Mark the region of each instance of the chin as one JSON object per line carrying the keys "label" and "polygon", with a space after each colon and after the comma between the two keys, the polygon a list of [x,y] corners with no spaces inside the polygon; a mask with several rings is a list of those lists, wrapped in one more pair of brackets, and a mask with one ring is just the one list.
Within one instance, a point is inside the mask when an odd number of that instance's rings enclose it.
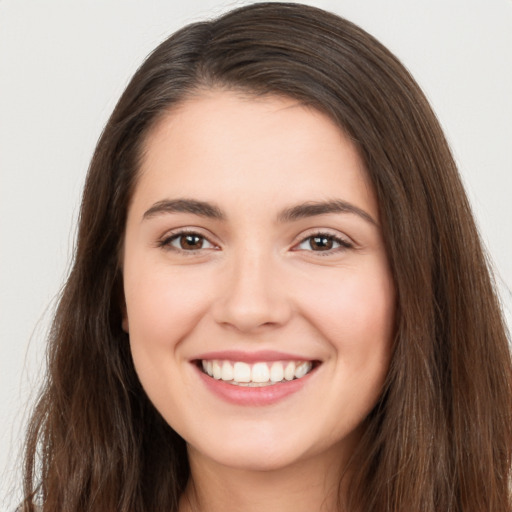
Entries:
{"label": "chin", "polygon": [[324,451],[322,446],[313,447],[308,439],[300,439],[296,431],[294,436],[289,433],[267,432],[263,429],[254,429],[250,433],[246,431],[243,436],[228,435],[215,437],[215,439],[204,439],[196,445],[188,444],[189,455],[196,455],[223,466],[242,471],[265,472],[281,470],[293,466],[314,456],[318,452]]}
{"label": "chin", "polygon": [[[263,450],[259,446],[252,449],[238,450],[231,450],[225,451],[221,454],[212,454],[208,456],[218,464],[235,470],[251,472],[270,472],[280,470],[293,465],[301,460],[301,454],[296,454],[284,453],[279,450],[272,450],[267,447]],[[202,454],[207,456],[209,454]]]}

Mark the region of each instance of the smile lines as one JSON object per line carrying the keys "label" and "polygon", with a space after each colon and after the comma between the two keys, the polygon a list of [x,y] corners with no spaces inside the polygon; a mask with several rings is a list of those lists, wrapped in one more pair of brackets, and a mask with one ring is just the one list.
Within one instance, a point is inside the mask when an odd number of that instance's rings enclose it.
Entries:
{"label": "smile lines", "polygon": [[310,361],[276,361],[271,363],[261,362],[250,364],[243,362],[234,362],[226,360],[202,360],[201,364],[204,372],[215,379],[224,381],[230,384],[242,386],[257,387],[273,385],[279,383],[302,378],[312,370],[314,364]]}

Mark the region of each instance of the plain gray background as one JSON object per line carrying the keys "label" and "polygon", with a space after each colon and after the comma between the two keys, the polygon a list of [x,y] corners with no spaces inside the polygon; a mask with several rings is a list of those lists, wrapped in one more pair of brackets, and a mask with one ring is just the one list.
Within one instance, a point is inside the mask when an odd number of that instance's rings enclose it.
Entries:
{"label": "plain gray background", "polygon": [[[29,398],[34,396],[44,364],[44,342],[56,297],[69,268],[81,189],[87,167],[99,134],[125,85],[144,57],[167,35],[187,23],[219,14],[230,8],[248,3],[243,1],[191,0],[184,2],[157,0],[114,0],[70,2],[66,0],[0,0],[0,510],[12,511],[19,497],[20,476],[16,467]],[[304,2],[336,12],[362,26],[389,47],[411,71],[429,98],[445,130],[458,163],[484,239],[493,260],[510,324],[512,276],[512,81],[512,0],[321,0]]]}

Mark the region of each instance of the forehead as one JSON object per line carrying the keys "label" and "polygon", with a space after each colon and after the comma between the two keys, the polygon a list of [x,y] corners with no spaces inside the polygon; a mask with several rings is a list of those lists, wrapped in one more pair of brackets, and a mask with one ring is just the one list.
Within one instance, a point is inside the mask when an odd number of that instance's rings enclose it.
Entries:
{"label": "forehead", "polygon": [[266,201],[282,200],[285,196],[291,201],[324,200],[339,193],[369,211],[374,218],[378,217],[377,204],[362,161],[355,146],[342,130],[327,116],[290,98],[268,96],[256,97],[223,91],[206,91],[175,106],[160,119],[149,133],[144,144],[139,178],[135,193],[156,197],[164,194],[191,196],[211,200],[217,189],[222,189],[222,194],[231,193],[240,198],[266,197]]}

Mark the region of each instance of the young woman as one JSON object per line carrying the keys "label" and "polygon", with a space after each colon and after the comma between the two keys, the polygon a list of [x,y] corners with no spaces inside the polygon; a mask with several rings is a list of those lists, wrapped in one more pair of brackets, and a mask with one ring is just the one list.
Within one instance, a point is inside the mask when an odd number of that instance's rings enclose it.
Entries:
{"label": "young woman", "polygon": [[240,8],[210,22],[188,25],[159,46],[136,73],[110,118],[94,154],[84,190],[75,260],[56,315],[49,347],[48,379],[30,425],[27,445],[24,510],[65,511],[344,511],[510,511],[512,365],[505,329],[470,209],[442,131],[418,86],[393,55],[360,28],[327,12],[297,4],[267,3]]}

